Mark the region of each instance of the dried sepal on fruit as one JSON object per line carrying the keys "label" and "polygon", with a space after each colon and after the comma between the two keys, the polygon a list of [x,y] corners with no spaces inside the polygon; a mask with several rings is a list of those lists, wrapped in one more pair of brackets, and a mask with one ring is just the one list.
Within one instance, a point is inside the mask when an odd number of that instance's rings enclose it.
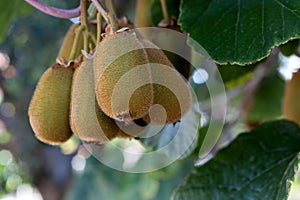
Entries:
{"label": "dried sepal on fruit", "polygon": [[32,98],[29,108],[28,112],[30,124],[37,138],[41,141],[48,144],[55,145],[60,144],[68,140],[72,136],[72,132],[69,125],[69,110],[72,80],[74,70],[72,66],[66,67],[57,64],[47,69],[40,79],[38,83]]}
{"label": "dried sepal on fruit", "polygon": [[299,105],[300,93],[299,89],[300,87],[300,69],[298,72],[294,73],[292,79],[286,83],[285,92],[283,103],[283,114],[286,119],[293,121],[299,125],[300,127],[300,103]]}

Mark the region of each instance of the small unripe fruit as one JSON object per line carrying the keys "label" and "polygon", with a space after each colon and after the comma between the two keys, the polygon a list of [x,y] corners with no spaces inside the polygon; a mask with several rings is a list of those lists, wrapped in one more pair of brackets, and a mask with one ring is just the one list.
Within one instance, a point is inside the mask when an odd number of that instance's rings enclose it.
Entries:
{"label": "small unripe fruit", "polygon": [[286,83],[285,93],[284,97],[283,106],[283,114],[286,119],[296,122],[300,127],[300,105],[299,101],[300,97],[300,90],[299,92],[300,84],[300,69],[299,71],[293,74],[292,80]]}
{"label": "small unripe fruit", "polygon": [[100,109],[96,101],[95,92],[94,80],[93,67],[93,61],[90,59],[86,59],[75,71],[73,79],[71,101],[71,113],[70,117],[71,127],[75,135],[76,135],[81,139],[88,142],[99,143],[103,143],[117,136],[120,131],[114,120],[105,115]]}
{"label": "small unripe fruit", "polygon": [[78,31],[78,29],[80,26],[80,24],[73,24],[69,29],[63,41],[63,43],[58,54],[57,59],[59,60],[68,61],[72,60],[72,56],[71,53],[74,42],[77,33],[78,35],[79,33],[78,38],[76,52],[75,51],[74,57],[73,59],[77,58],[81,53],[81,51],[83,48],[83,35],[82,31]]}
{"label": "small unripe fruit", "polygon": [[[153,91],[151,83],[150,67],[136,68],[136,66],[148,64],[148,57],[142,45],[133,32],[122,32],[120,33],[116,33],[105,38],[97,45],[95,54],[94,63],[96,94],[98,104],[105,114],[117,120],[126,122],[141,118],[146,115],[153,101]],[[134,83],[137,84],[141,83],[138,88],[134,88]],[[131,74],[132,79],[125,76]],[[121,85],[119,81],[123,81]]]}
{"label": "small unripe fruit", "polygon": [[37,138],[43,142],[48,144],[55,145],[60,144],[68,140],[72,136],[72,132],[69,125],[69,112],[70,98],[72,79],[73,73],[74,71],[72,67],[65,68],[57,64],[47,69],[40,79],[38,83],[34,93],[30,104],[28,113],[31,126]]}

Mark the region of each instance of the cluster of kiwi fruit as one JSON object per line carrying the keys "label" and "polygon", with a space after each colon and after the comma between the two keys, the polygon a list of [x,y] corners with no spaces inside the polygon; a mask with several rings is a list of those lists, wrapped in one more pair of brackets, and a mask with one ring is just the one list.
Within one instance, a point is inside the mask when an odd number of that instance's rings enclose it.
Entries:
{"label": "cluster of kiwi fruit", "polygon": [[[81,25],[75,24],[70,27],[57,58],[57,63],[47,69],[40,79],[33,95],[28,112],[30,124],[37,138],[42,142],[53,145],[57,145],[66,141],[74,134],[83,141],[100,144],[111,140],[116,137],[123,138],[137,138],[148,124],[162,125],[177,122],[189,109],[191,102],[191,95],[185,80],[176,70],[164,52],[148,40],[138,37],[135,31],[124,27],[116,31],[103,34],[100,42],[89,45],[89,54],[85,54],[82,50],[84,46],[84,39],[80,30]],[[167,80],[181,93],[176,94],[164,84],[159,84],[158,79],[163,79],[169,71],[173,74],[171,80]],[[168,68],[165,72],[156,72],[152,65],[162,64]],[[165,116],[162,121],[160,109],[154,109],[157,104],[163,107]],[[132,89],[131,85],[141,83],[138,88]],[[117,86],[121,86],[121,92],[114,92]],[[134,77],[126,76],[133,71]],[[93,30],[92,24],[89,30]],[[74,48],[75,42],[77,46]]]}

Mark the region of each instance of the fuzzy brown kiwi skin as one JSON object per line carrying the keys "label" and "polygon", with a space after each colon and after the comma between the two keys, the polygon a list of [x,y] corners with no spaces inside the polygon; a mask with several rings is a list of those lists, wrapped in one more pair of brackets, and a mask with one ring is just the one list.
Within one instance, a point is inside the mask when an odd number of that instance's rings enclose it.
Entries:
{"label": "fuzzy brown kiwi skin", "polygon": [[294,73],[292,79],[286,83],[284,98],[283,103],[283,114],[286,119],[293,121],[299,125],[300,127],[300,103],[299,105],[300,94],[299,90],[300,86],[300,69],[298,72]]}
{"label": "fuzzy brown kiwi skin", "polygon": [[[191,96],[185,81],[184,81],[179,73],[177,73],[174,67],[165,54],[152,43],[146,40],[140,40],[133,36],[125,32],[121,32],[107,37],[97,46],[96,50],[94,66],[96,87],[96,95],[98,104],[104,113],[110,117],[120,121],[128,122],[127,119],[134,120],[141,118],[148,123],[161,124],[177,122],[187,111],[191,103]],[[122,94],[113,102],[116,109],[113,111],[111,107],[113,91],[119,79],[134,67],[140,65],[149,65],[149,81],[145,80],[145,82],[153,83],[142,86],[132,93],[129,103],[129,110],[125,110],[122,106],[128,102],[122,102]],[[179,102],[171,90],[163,86],[153,82],[153,75],[159,75],[155,71],[151,71],[151,63],[156,63],[166,65],[176,74],[170,81],[179,85],[177,86],[183,90],[179,92],[186,98],[181,98],[182,102]],[[160,120],[159,114],[156,115],[157,120],[153,119],[150,120],[149,109],[154,104],[159,104],[166,109],[167,117],[165,121]],[[129,80],[125,84],[131,85],[133,80]],[[128,93],[126,87],[125,85],[123,93]],[[136,74],[137,79],[140,78],[141,74]],[[126,53],[126,54],[119,53],[121,52]]]}
{"label": "fuzzy brown kiwi skin", "polygon": [[105,115],[100,109],[95,98],[95,92],[93,68],[93,61],[90,59],[85,59],[82,63],[75,71],[73,79],[71,101],[71,107],[70,124],[74,134],[82,140],[87,142],[101,144],[106,142],[110,140],[116,136],[120,129],[115,124],[114,120]]}
{"label": "fuzzy brown kiwi skin", "polygon": [[70,98],[72,79],[73,74],[74,70],[72,67],[63,67],[57,64],[47,69],[40,79],[38,83],[32,98],[29,108],[28,112],[30,124],[34,132],[36,137],[41,141],[45,143],[53,145],[57,145],[62,143],[66,141],[72,136],[72,132],[69,125],[69,112]]}
{"label": "fuzzy brown kiwi skin", "polygon": [[95,88],[93,68],[93,60],[89,59],[85,59],[80,66],[76,68],[73,78],[72,90],[71,99],[71,106],[70,122],[71,128],[76,136],[77,136],[82,140],[86,142],[97,144],[101,144],[109,141],[116,137],[127,138],[131,138],[132,136],[123,132],[113,119],[109,117],[100,109],[96,100],[95,93]]}
{"label": "fuzzy brown kiwi skin", "polygon": [[[144,85],[139,88],[131,95],[131,99],[128,107],[128,102],[126,102],[121,94],[114,102],[114,111],[112,108],[112,95],[117,83],[121,77],[136,66],[148,64],[147,55],[137,37],[131,33],[127,32],[123,32],[119,33],[116,33],[105,38],[97,45],[95,55],[94,62],[95,80],[96,86],[95,90],[98,104],[103,112],[110,117],[117,120],[126,122],[138,119],[144,116],[148,112],[153,100],[153,91],[151,83]],[[151,82],[151,77],[150,70],[136,75],[137,79],[147,82]],[[128,89],[133,82],[138,80],[127,80]],[[127,88],[125,84],[124,93],[130,93],[125,91]]]}
{"label": "fuzzy brown kiwi skin", "polygon": [[[180,88],[180,92],[175,95],[170,89],[165,86],[158,83],[153,82],[153,93],[154,97],[153,104],[159,104],[164,108],[167,115],[165,121],[161,121],[159,113],[157,116],[151,116],[155,118],[149,119],[152,118],[148,115],[143,117],[144,121],[149,123],[162,125],[160,124],[176,123],[188,110],[191,104],[191,95],[186,83],[182,76],[177,72],[172,64],[168,58],[161,49],[160,49],[151,42],[147,40],[143,40],[143,45],[147,48],[145,48],[150,63],[157,63],[166,66],[170,67],[170,69],[173,72],[172,79],[169,80],[172,87]],[[154,70],[151,70],[151,75],[153,80],[155,80],[155,76],[158,76]],[[181,102],[179,102],[177,95],[181,95]]]}
{"label": "fuzzy brown kiwi skin", "polygon": [[94,143],[103,143],[109,140],[106,138],[99,125],[96,114],[98,112],[100,112],[98,106],[95,106],[96,101],[94,100],[95,96],[94,91],[94,82],[93,71],[92,64],[93,66],[93,61],[89,59],[85,59],[78,68],[77,67],[74,73],[72,85],[71,99],[70,110],[70,125],[72,130],[74,134],[84,141]]}
{"label": "fuzzy brown kiwi skin", "polygon": [[121,130],[119,126],[117,125],[115,120],[107,116],[99,107],[97,103],[95,104],[96,110],[97,119],[100,125],[102,130],[107,138],[110,140],[111,140],[115,138],[131,138],[133,137],[130,132],[130,134],[128,134]]}

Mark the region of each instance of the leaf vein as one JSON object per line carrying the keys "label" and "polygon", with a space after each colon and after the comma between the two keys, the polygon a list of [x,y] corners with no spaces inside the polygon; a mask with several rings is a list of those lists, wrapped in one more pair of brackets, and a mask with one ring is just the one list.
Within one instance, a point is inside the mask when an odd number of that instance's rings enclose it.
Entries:
{"label": "leaf vein", "polygon": [[241,191],[247,187],[253,182],[260,177],[265,174],[272,170],[274,168],[280,165],[286,161],[290,159],[296,155],[292,154],[288,156],[278,162],[275,163],[267,168],[247,182],[235,192],[233,193],[232,193],[231,197],[235,195],[233,194]]}
{"label": "leaf vein", "polygon": [[[236,50],[238,46],[237,42],[238,44],[238,30],[239,26],[240,14],[240,0],[238,0],[238,3],[237,8],[238,6],[237,13],[237,20],[235,26],[235,48]],[[236,58],[237,51],[235,51],[235,55],[234,57]]]}
{"label": "leaf vein", "polygon": [[293,14],[298,18],[300,19],[300,15],[299,15],[294,11],[290,8],[287,6],[283,4],[285,3],[282,3],[282,2],[278,0],[274,0],[274,2],[275,2],[284,8],[289,11]]}

